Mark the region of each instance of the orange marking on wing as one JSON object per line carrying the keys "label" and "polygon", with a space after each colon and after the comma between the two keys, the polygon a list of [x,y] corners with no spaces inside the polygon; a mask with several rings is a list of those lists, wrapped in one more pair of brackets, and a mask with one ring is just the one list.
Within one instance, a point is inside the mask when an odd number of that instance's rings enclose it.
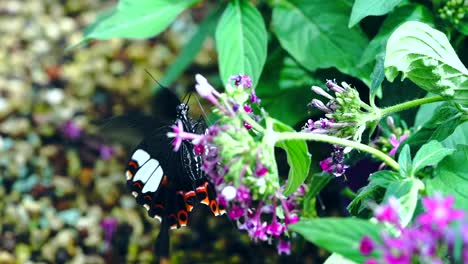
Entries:
{"label": "orange marking on wing", "polygon": [[177,215],[178,217],[178,222],[180,226],[186,226],[188,222],[188,213],[186,211],[182,210],[180,210]]}
{"label": "orange marking on wing", "polygon": [[168,184],[168,181],[166,176],[163,176],[161,183],[161,185],[165,186],[166,185]]}
{"label": "orange marking on wing", "polygon": [[217,200],[211,200],[210,203],[210,208],[214,215],[217,216],[220,214],[218,205],[216,201]]}
{"label": "orange marking on wing", "polygon": [[199,202],[204,204],[206,205],[209,205],[209,201],[208,194],[207,190],[208,182],[204,182],[206,183],[201,186],[197,187],[196,190],[197,194],[200,193],[204,193],[205,197]]}
{"label": "orange marking on wing", "polygon": [[134,161],[132,160],[127,164],[130,166],[135,168],[136,170],[138,168],[138,164]]}

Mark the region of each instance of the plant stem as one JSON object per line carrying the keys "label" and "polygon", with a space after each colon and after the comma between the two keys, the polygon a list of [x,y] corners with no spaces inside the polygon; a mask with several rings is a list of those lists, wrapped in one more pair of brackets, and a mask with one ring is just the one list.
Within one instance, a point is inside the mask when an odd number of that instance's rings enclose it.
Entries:
{"label": "plant stem", "polygon": [[259,132],[263,132],[265,129],[253,119],[247,114],[246,113],[242,113],[241,115],[243,120],[252,126],[252,128],[253,128]]}
{"label": "plant stem", "polygon": [[441,96],[432,96],[434,97],[429,97],[417,99],[406,102],[389,107],[385,108],[381,110],[382,118],[395,112],[398,112],[406,110],[415,107],[425,104],[432,103],[445,100],[445,98]]}
{"label": "plant stem", "polygon": [[322,142],[344,146],[351,147],[355,149],[361,150],[370,154],[381,160],[391,167],[397,171],[399,171],[399,164],[388,155],[379,150],[358,142],[337,137],[322,134],[318,134],[301,132],[283,132],[279,133],[276,133],[276,141],[297,140],[306,140]]}

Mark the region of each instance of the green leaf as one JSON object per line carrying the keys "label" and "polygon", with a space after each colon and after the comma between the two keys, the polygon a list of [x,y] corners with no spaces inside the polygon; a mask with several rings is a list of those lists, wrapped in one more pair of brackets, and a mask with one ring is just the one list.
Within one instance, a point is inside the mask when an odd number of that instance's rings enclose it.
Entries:
{"label": "green leaf", "polygon": [[388,0],[384,1],[380,0],[356,0],[354,3],[348,25],[350,27],[352,27],[358,23],[364,18],[368,16],[378,16],[385,15],[398,5],[402,0]]}
{"label": "green leaf", "polygon": [[325,264],[357,264],[357,263],[348,259],[347,259],[340,255],[336,253],[333,253],[328,257],[324,263]]}
{"label": "green leaf", "polygon": [[267,52],[267,33],[263,19],[258,10],[249,2],[245,0],[234,0],[229,3],[222,16],[218,24],[215,35],[216,45],[219,58],[220,75],[223,83],[227,82],[230,76],[237,74],[248,74],[252,79],[254,87],[257,84],[266,60]]}
{"label": "green leaf", "polygon": [[424,188],[424,184],[420,180],[415,178],[407,179],[401,181],[397,181],[390,184],[387,189],[385,194],[384,201],[387,202],[390,197],[393,196],[398,200],[399,204],[398,210],[398,214],[400,218],[400,222],[403,226],[407,226],[413,217],[414,211],[415,211],[418,199],[418,194],[419,190]]}
{"label": "green leaf", "polygon": [[460,209],[468,210],[468,168],[467,164],[468,156],[468,145],[458,145],[456,152],[442,160],[438,165],[436,169],[434,178],[426,181],[426,187],[428,195],[432,195],[439,192],[446,196],[449,195],[455,197],[455,203],[454,207]]}
{"label": "green leaf", "polygon": [[346,258],[362,264],[367,257],[363,256],[359,250],[360,241],[364,236],[368,236],[373,240],[379,242],[380,240],[380,232],[384,229],[379,225],[375,224],[367,220],[352,218],[322,218],[318,219],[302,219],[297,223],[289,226],[288,229],[298,233],[303,236],[306,240],[315,244],[318,246],[330,251],[341,255]]}
{"label": "green leaf", "polygon": [[301,1],[303,0],[286,0],[280,2],[273,8],[272,23],[272,29],[283,48],[299,63],[309,70],[314,71],[317,69],[335,67],[342,72],[359,78],[369,85],[370,83],[369,77],[373,66],[367,65],[360,67],[356,66],[364,49],[368,43],[367,38],[359,28],[348,29],[346,25],[350,9],[349,2],[344,0],[329,1],[315,0]]}
{"label": "green leaf", "polygon": [[369,209],[369,202],[375,202],[375,197],[379,194],[382,189],[386,189],[391,184],[404,178],[394,171],[384,170],[371,174],[368,179],[370,181],[367,185],[360,189],[357,195],[348,206],[348,210],[354,214],[359,214],[365,209]]}
{"label": "green leaf", "polygon": [[466,120],[465,122],[459,125],[451,135],[441,142],[445,147],[449,148],[456,149],[457,145],[468,145],[468,123]]}
{"label": "green leaf", "polygon": [[130,0],[120,0],[116,7],[103,13],[97,20],[85,29],[84,39],[80,42],[85,42],[94,39],[129,38],[148,38],[156,35],[163,31],[181,12],[200,0],[180,0],[176,1],[168,0],[140,0],[136,1]]}
{"label": "green leaf", "polygon": [[295,61],[290,57],[285,57],[280,72],[280,76],[279,85],[280,89],[294,89],[299,87],[303,88],[307,88],[312,86],[312,84],[317,84],[321,82],[318,80],[313,78],[309,72],[303,68]]}
{"label": "green leaf", "polygon": [[410,145],[412,149],[417,149],[428,141],[433,140],[441,141],[451,135],[458,125],[462,123],[462,116],[455,107],[448,103],[443,103],[442,105],[438,106],[433,115],[431,119],[425,123],[423,127],[406,139],[400,146],[401,149],[403,147],[401,146]]}
{"label": "green leaf", "polygon": [[387,188],[392,183],[402,179],[399,174],[393,171],[386,170],[382,170],[375,173],[372,173],[369,177],[369,184],[372,185],[379,186],[383,188]]}
{"label": "green leaf", "polygon": [[404,177],[410,177],[412,176],[411,171],[412,173],[412,167],[411,154],[409,145],[405,145],[400,153],[398,158],[398,162],[400,166],[400,175]]}
{"label": "green leaf", "polygon": [[[283,193],[286,196],[296,191],[298,187],[302,184],[307,177],[309,170],[311,162],[311,155],[309,154],[307,145],[305,141],[301,140],[288,140],[286,141],[281,141],[276,143],[276,146],[281,148],[286,151],[287,157],[287,161],[290,168],[287,183]],[[269,118],[273,123],[273,127],[274,131],[279,132],[294,132],[294,129],[283,123],[275,119]]]}
{"label": "green leaf", "polygon": [[443,146],[440,142],[433,140],[423,145],[418,151],[415,156],[413,160],[413,174],[417,172],[426,166],[433,166],[440,162],[445,156],[452,154],[454,150],[445,148]]}
{"label": "green leaf", "polygon": [[374,61],[379,54],[385,53],[385,49],[388,39],[393,31],[400,25],[407,21],[417,21],[424,22],[429,24],[433,24],[433,19],[431,11],[424,6],[419,4],[409,4],[397,8],[389,14],[380,27],[378,32],[376,36],[371,40],[369,44],[364,51],[360,61],[359,65],[364,65]]}
{"label": "green leaf", "polygon": [[[423,125],[431,119],[434,114],[436,110],[443,102],[436,102],[434,103],[421,105],[419,108],[415,118],[414,125],[414,126],[417,130],[421,129]],[[428,94],[429,95],[425,97],[433,96],[434,95]]]}
{"label": "green leaf", "polygon": [[[307,109],[307,105],[312,98],[312,93],[309,87],[312,85],[321,85],[320,81],[316,83],[311,83],[305,86],[281,88],[285,82],[280,81],[281,70],[290,58],[286,57],[283,50],[278,48],[269,57],[266,64],[264,72],[262,73],[261,80],[255,90],[257,94],[262,100],[261,104],[272,117],[288,125],[293,126],[297,125],[298,122],[303,120],[309,116]],[[288,85],[295,83],[292,80],[287,82]]]}
{"label": "green leaf", "polygon": [[178,55],[174,62],[170,66],[166,71],[161,81],[160,82],[166,86],[170,86],[184,71],[192,62],[198,53],[207,37],[213,33],[217,22],[221,13],[219,9],[208,16],[200,23],[197,30]]}
{"label": "green leaf", "polygon": [[307,196],[314,197],[335,177],[328,173],[321,172],[323,173],[315,173],[311,176],[309,184],[309,189],[307,195]]}
{"label": "green leaf", "polygon": [[378,56],[376,60],[377,60],[373,71],[371,75],[370,96],[371,100],[373,101],[376,95],[380,97],[382,96],[382,92],[381,85],[385,77],[384,70],[384,56],[382,53],[382,56]]}
{"label": "green leaf", "polygon": [[389,39],[387,44],[385,64],[385,73],[388,80],[392,82],[401,71],[403,74],[403,78],[408,78],[426,91],[450,98],[464,106],[468,104],[468,71],[460,60],[444,34],[423,23],[412,21],[403,24],[395,30]]}

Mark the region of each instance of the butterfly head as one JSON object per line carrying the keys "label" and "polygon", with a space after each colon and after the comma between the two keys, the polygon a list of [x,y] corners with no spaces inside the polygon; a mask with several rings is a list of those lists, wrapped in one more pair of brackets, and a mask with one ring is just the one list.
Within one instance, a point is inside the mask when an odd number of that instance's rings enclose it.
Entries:
{"label": "butterfly head", "polygon": [[180,103],[176,108],[177,115],[177,119],[186,119],[184,118],[188,115],[189,107],[187,104],[183,103]]}

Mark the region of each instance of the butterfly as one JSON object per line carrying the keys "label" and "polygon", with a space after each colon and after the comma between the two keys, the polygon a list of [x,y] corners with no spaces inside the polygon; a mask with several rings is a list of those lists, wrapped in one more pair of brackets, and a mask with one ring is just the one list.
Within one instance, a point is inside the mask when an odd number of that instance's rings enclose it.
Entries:
{"label": "butterfly", "polygon": [[[146,209],[149,216],[161,221],[161,230],[156,242],[156,251],[161,255],[168,255],[168,229],[174,229],[187,226],[190,220],[190,213],[199,204],[207,204],[215,216],[225,214],[225,208],[218,204],[214,187],[207,176],[202,170],[202,156],[195,153],[194,146],[191,141],[183,141],[178,153],[173,151],[172,144],[172,139],[167,137],[167,133],[171,131],[171,126],[161,126],[143,140],[134,150],[128,163],[125,173],[127,181],[127,187],[138,203]],[[203,119],[194,120],[188,115],[189,109],[187,103],[180,103],[176,108],[176,118],[181,121],[184,131],[200,134],[205,133],[207,127]]]}

